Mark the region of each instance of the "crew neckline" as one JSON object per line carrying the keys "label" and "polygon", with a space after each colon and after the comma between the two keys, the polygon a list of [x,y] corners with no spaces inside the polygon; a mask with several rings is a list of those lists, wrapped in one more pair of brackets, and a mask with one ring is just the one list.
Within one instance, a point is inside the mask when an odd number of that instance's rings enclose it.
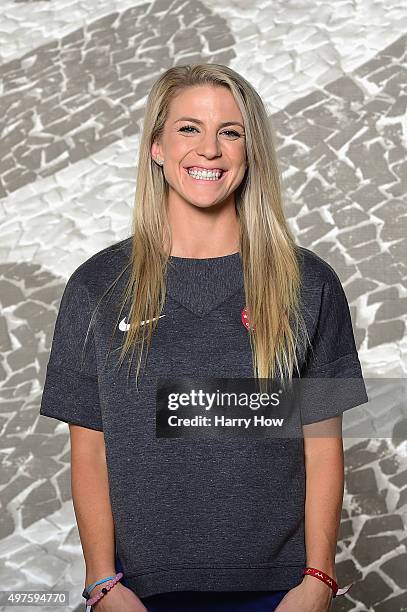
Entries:
{"label": "crew neckline", "polygon": [[170,257],[166,271],[166,288],[169,295],[177,302],[199,317],[203,317],[216,308],[244,285],[240,251],[231,254],[209,258],[185,258],[174,256]]}
{"label": "crew neckline", "polygon": [[[181,263],[209,262],[219,263],[223,262],[238,260],[241,254],[240,250],[233,253],[227,255],[207,258],[199,258],[181,257],[177,256],[169,255],[168,260],[174,263],[178,262]],[[133,236],[130,236],[124,240],[125,247],[130,254],[132,244]]]}
{"label": "crew neckline", "polygon": [[182,257],[170,255],[169,259],[173,261],[199,262],[210,262],[221,261],[233,258],[235,258],[240,255],[240,251],[230,254],[220,256],[205,258],[198,258]]}

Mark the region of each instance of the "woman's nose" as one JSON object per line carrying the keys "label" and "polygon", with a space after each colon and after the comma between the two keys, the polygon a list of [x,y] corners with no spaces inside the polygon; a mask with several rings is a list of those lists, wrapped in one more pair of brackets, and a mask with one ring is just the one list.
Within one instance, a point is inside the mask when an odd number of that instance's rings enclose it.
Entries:
{"label": "woman's nose", "polygon": [[197,152],[208,157],[216,156],[221,154],[221,149],[217,134],[213,134],[207,133],[208,134],[203,134],[197,147]]}

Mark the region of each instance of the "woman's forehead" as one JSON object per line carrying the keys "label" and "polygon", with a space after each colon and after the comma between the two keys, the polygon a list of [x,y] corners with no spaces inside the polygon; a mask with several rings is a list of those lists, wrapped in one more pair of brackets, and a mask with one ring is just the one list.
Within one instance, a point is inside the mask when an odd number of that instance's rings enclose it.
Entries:
{"label": "woman's forehead", "polygon": [[[242,117],[238,106],[230,90],[224,87],[215,87],[210,85],[192,86],[184,89],[172,98],[169,104],[167,118],[173,120],[179,117],[186,116],[202,119],[209,114],[215,114],[224,117],[224,121],[230,121],[234,120],[241,121]],[[233,116],[228,116],[232,113]]]}

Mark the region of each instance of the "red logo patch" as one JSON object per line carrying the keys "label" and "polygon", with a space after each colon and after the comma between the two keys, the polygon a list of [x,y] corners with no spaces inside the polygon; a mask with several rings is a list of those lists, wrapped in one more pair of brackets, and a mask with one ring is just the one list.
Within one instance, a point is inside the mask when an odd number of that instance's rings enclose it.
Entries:
{"label": "red logo patch", "polygon": [[[250,329],[249,318],[248,309],[246,305],[242,311],[241,316],[241,317],[243,325],[248,329]],[[255,327],[253,327],[253,332],[255,329]]]}

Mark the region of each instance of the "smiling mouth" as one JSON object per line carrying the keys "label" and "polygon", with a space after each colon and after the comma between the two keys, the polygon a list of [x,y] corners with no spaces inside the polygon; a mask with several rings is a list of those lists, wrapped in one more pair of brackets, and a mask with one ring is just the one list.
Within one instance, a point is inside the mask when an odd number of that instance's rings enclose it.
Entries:
{"label": "smiling mouth", "polygon": [[186,173],[192,180],[197,181],[203,183],[218,183],[222,181],[227,172],[226,170],[222,170],[221,176],[218,178],[208,177],[204,177],[194,176],[189,173],[187,168],[184,168],[184,169]]}

